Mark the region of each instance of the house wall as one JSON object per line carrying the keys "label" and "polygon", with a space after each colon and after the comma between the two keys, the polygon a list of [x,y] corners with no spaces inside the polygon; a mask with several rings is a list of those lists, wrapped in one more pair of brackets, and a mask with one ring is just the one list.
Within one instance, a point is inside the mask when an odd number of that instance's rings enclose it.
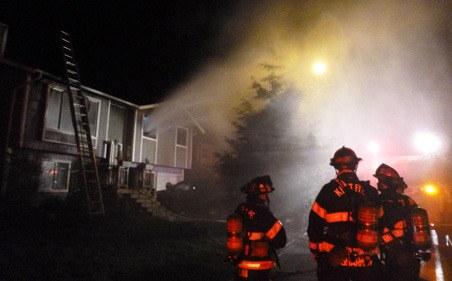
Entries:
{"label": "house wall", "polygon": [[[142,119],[146,116],[151,116],[155,108],[147,108],[138,111],[136,117],[136,150],[135,157],[137,161],[154,164],[154,171],[156,174],[156,179],[155,186],[157,191],[166,189],[167,183],[174,184],[184,180],[184,170],[191,168],[192,141],[191,137],[192,133],[192,128],[186,126],[181,126],[176,123],[160,125],[155,127],[155,137],[144,136],[143,133],[145,124]],[[186,147],[177,146],[177,130],[182,130],[186,132]]]}
{"label": "house wall", "polygon": [[[69,133],[50,128],[48,122],[54,123],[54,121],[46,119],[46,110],[55,105],[49,104],[49,96],[53,89],[66,90],[65,84],[58,78],[42,72],[19,66],[13,63],[4,63],[1,59],[0,64],[1,77],[0,82],[0,94],[9,99],[5,110],[8,114],[3,118],[2,127],[3,136],[1,169],[2,173],[2,195],[8,192],[21,193],[26,197],[34,192],[38,196],[43,193],[48,193],[65,196],[69,190],[71,178],[78,168],[77,152],[73,130]],[[94,132],[93,147],[98,157],[103,157],[103,144],[107,137],[108,121],[108,115],[111,99],[85,89],[84,93],[89,101],[89,105],[98,107],[97,114],[93,118],[95,125],[90,131]],[[136,107],[125,104],[126,114],[133,116]],[[48,183],[54,182],[56,189],[48,189],[42,188],[42,184],[46,182],[46,177]],[[126,151],[131,151],[125,154],[131,157],[132,143],[125,143]],[[134,130],[125,128],[124,133],[125,137],[132,134]],[[131,118],[125,116],[124,125],[129,125]],[[49,180],[49,173],[53,179]],[[69,122],[72,129],[72,121]],[[62,175],[63,172],[67,177]]]}
{"label": "house wall", "polygon": [[133,149],[134,147],[134,119],[135,109],[130,109],[123,105],[110,101],[107,102],[108,106],[107,111],[105,117],[107,129],[106,130],[106,136],[104,141],[112,141],[117,143],[121,145],[122,149],[121,160],[130,161],[134,161]]}
{"label": "house wall", "polygon": [[[14,101],[9,122],[2,129],[9,128],[9,142],[1,147],[8,148],[7,161],[2,159],[2,174],[7,179],[1,183],[9,182],[11,186],[25,186],[34,193],[64,195],[70,190],[70,184],[76,182],[78,168],[77,150],[72,126],[61,117],[69,111],[64,98],[66,86],[63,80],[50,74],[8,63],[0,58],[0,71],[5,75],[0,78],[0,93]],[[192,129],[186,124],[166,124],[163,129],[158,128],[158,132],[155,137],[143,136],[143,116],[152,113],[153,107],[141,109],[136,105],[121,100],[87,87],[83,87],[83,92],[88,100],[91,130],[93,137],[93,147],[98,158],[105,178],[100,180],[103,184],[120,186],[125,189],[132,184],[140,184],[144,181],[136,178],[137,167],[144,167],[153,188],[157,190],[165,189],[167,183],[175,184],[184,180],[184,170],[191,168],[192,138]],[[107,159],[107,153],[112,145],[121,146],[120,155],[115,154]],[[55,189],[43,188],[44,183],[56,185]],[[125,172],[127,179],[121,181],[119,174]],[[48,116],[61,116],[59,121]],[[60,188],[66,184],[66,178],[67,173],[67,189]],[[67,107],[57,112],[62,105]],[[62,102],[56,104],[59,96]],[[92,113],[97,111],[97,116]],[[148,164],[144,166],[139,163]],[[8,161],[9,165],[4,165]],[[28,167],[25,172],[24,167]]]}
{"label": "house wall", "polygon": [[164,131],[159,131],[158,134],[159,148],[157,152],[157,154],[158,164],[164,166],[175,166],[175,128],[171,127],[173,128],[169,128]]}
{"label": "house wall", "polygon": [[216,142],[209,138],[208,133],[204,134],[198,133],[193,136],[193,143],[192,164],[191,169],[187,170],[185,174],[185,181],[189,182],[200,189],[207,190],[216,190],[219,180],[219,178],[216,169],[218,161],[217,158],[216,153],[222,149],[217,146],[211,144]]}
{"label": "house wall", "polygon": [[[49,129],[46,123],[45,113],[48,105],[48,98],[51,88],[59,88],[64,89],[64,85],[47,80],[41,80],[34,83],[28,96],[28,107],[25,120],[24,141],[23,146],[33,149],[51,151],[68,154],[76,154],[75,138],[72,131],[67,133],[57,130]],[[123,160],[131,161],[133,144],[132,141],[133,131],[132,118],[135,109],[116,104],[103,97],[99,96],[94,93],[83,91],[88,100],[94,101],[98,105],[97,126],[91,125],[91,130],[96,132],[93,135],[93,146],[96,156],[102,158],[104,142],[111,140],[117,140],[123,144]]]}

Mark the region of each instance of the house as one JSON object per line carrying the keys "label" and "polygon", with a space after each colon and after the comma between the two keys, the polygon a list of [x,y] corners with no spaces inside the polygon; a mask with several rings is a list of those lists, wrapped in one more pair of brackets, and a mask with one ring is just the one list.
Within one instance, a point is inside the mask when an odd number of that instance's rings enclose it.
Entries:
{"label": "house", "polygon": [[[1,196],[20,196],[23,201],[32,205],[41,202],[43,198],[54,197],[65,198],[78,183],[77,150],[70,111],[66,85],[64,80],[49,73],[0,58],[0,94],[4,99],[2,118]],[[91,88],[82,86],[82,91],[87,100],[88,116],[94,153],[98,162],[99,176],[102,189],[124,194],[134,191],[139,191],[155,199],[156,191],[165,189],[168,184],[175,184],[184,180],[184,172],[192,167],[192,139],[194,127],[187,123],[161,120],[154,122],[153,112],[158,108],[158,104],[140,106]]]}

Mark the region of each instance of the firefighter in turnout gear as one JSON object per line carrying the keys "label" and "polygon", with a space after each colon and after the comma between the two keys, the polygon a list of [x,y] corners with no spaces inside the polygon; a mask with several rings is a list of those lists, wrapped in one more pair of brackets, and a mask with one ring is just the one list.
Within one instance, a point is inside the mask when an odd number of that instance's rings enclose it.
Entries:
{"label": "firefighter in turnout gear", "polygon": [[309,220],[308,231],[310,250],[317,263],[317,277],[319,281],[381,280],[381,264],[378,258],[378,221],[381,214],[381,209],[378,205],[378,191],[370,185],[368,181],[360,181],[356,174],[357,167],[360,160],[352,149],[343,146],[335,152],[330,164],[336,171],[336,178],[323,186],[317,196],[309,214]]}
{"label": "firefighter in turnout gear", "polygon": [[385,268],[386,280],[402,280],[406,281],[415,280],[419,280],[420,268],[420,261],[430,259],[430,253],[428,249],[431,245],[431,240],[427,214],[424,209],[420,208],[410,197],[404,194],[407,185],[395,169],[385,164],[381,164],[377,169],[374,177],[378,178],[378,189],[380,192],[380,203],[384,210],[384,214],[380,221],[381,243],[380,248]]}
{"label": "firefighter in turnout gear", "polygon": [[240,203],[235,212],[228,217],[227,222],[228,235],[227,240],[228,259],[234,265],[235,269],[234,280],[257,280],[262,281],[269,280],[270,271],[278,262],[276,250],[285,247],[287,239],[285,230],[281,223],[272,213],[269,208],[269,199],[268,194],[274,191],[271,179],[268,175],[255,178],[243,186],[240,190],[247,195],[246,202]]}

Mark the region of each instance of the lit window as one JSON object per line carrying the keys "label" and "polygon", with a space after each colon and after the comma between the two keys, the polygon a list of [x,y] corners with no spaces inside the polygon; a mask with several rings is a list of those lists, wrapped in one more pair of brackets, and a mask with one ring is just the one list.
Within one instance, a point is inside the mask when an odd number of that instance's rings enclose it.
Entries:
{"label": "lit window", "polygon": [[71,163],[62,161],[43,161],[41,168],[41,178],[40,191],[67,191],[68,189],[70,173]]}

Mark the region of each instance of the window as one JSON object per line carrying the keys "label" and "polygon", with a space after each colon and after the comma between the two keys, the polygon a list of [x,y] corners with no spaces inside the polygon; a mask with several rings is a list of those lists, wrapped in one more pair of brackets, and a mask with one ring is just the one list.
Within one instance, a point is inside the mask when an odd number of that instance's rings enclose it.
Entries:
{"label": "window", "polygon": [[123,160],[123,145],[115,140],[113,141],[105,141],[103,142],[103,146],[102,157],[108,159],[109,166],[110,165],[117,165],[119,160]]}
{"label": "window", "polygon": [[40,191],[56,191],[54,192],[62,191],[68,191],[69,181],[70,175],[71,163],[67,161],[61,161],[55,160],[53,161],[47,160],[42,162],[41,169],[41,178]]}
{"label": "window", "polygon": [[176,143],[177,145],[187,147],[188,137],[188,130],[183,128],[179,128],[178,126],[177,130]]}
{"label": "window", "polygon": [[128,167],[119,167],[118,172],[118,186],[121,187],[127,187],[128,185],[128,177],[129,171]]}
{"label": "window", "polygon": [[155,175],[155,173],[147,170],[144,170],[143,175],[143,188],[145,188],[149,194],[149,195],[153,196],[156,196],[156,189],[154,185]]}
{"label": "window", "polygon": [[88,117],[89,122],[90,126],[90,131],[92,138],[97,138],[98,119],[99,117],[100,100],[95,99],[90,97],[89,96],[86,100],[87,103]]}
{"label": "window", "polygon": [[143,136],[149,138],[153,139],[157,139],[157,137],[156,128],[153,126],[151,116],[149,115],[144,115],[143,118]]}
{"label": "window", "polygon": [[144,170],[143,173],[143,187],[146,187],[153,188],[154,178],[154,173],[150,172],[152,171]]}
{"label": "window", "polygon": [[70,134],[74,134],[69,104],[68,96],[63,91],[56,88],[51,88],[48,100],[47,108],[45,118],[46,127],[52,129],[64,132]]}
{"label": "window", "polygon": [[[46,128],[66,134],[74,135],[69,99],[68,94],[59,88],[51,87],[48,98],[45,116],[45,124]],[[86,98],[91,137],[95,139],[97,136],[97,131],[100,106],[100,100],[89,97]]]}
{"label": "window", "polygon": [[128,125],[129,121],[128,120],[128,113],[127,109],[118,105],[111,103],[110,106],[108,119],[108,132],[107,132],[109,140],[116,140],[123,144],[126,139],[128,139],[127,132],[129,132]]}
{"label": "window", "polygon": [[174,165],[175,167],[184,168],[188,168],[187,163],[188,165],[188,129],[179,127],[177,127],[176,132],[176,141],[174,159]]}

